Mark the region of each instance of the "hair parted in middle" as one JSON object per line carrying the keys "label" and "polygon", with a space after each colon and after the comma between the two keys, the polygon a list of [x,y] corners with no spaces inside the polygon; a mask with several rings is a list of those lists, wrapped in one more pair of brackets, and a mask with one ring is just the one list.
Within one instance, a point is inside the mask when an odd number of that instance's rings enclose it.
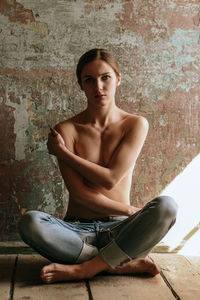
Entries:
{"label": "hair parted in middle", "polygon": [[96,48],[88,51],[81,56],[77,65],[76,71],[76,75],[78,80],[79,85],[82,87],[81,76],[82,71],[85,65],[95,60],[102,60],[109,64],[115,72],[116,76],[120,76],[120,73],[118,63],[116,59],[112,53],[105,49],[100,49]]}

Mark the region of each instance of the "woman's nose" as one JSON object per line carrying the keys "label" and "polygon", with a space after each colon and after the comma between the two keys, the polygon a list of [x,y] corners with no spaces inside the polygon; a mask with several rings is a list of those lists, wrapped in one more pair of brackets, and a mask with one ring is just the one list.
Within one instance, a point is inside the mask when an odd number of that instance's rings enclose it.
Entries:
{"label": "woman's nose", "polygon": [[101,80],[96,80],[96,89],[97,91],[102,90],[103,86],[103,84]]}

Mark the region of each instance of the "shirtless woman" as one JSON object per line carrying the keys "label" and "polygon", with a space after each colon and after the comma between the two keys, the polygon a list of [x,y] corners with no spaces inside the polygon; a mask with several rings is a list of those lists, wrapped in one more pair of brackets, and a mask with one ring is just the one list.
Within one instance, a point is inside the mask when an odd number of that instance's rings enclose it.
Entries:
{"label": "shirtless woman", "polygon": [[157,266],[151,261],[146,256],[151,250],[163,237],[175,222],[177,208],[175,202],[169,197],[164,196],[156,198],[147,204],[144,208],[140,209],[130,205],[130,192],[133,170],[138,156],[144,143],[148,130],[148,123],[145,118],[130,114],[118,108],[115,103],[115,93],[121,79],[121,75],[116,61],[112,54],[103,49],[92,49],[84,54],[80,59],[77,68],[77,76],[79,84],[87,99],[87,108],[82,112],[72,118],[61,123],[52,128],[48,140],[48,147],[49,153],[57,157],[61,173],[69,193],[69,204],[65,219],[61,220],[42,212],[30,211],[23,215],[19,225],[20,234],[23,240],[42,255],[53,262],[49,265],[44,267],[41,272],[41,278],[46,283],[51,283],[57,281],[80,280],[92,277],[102,271],[118,274],[131,273],[141,273],[145,272],[154,275],[159,273]]}

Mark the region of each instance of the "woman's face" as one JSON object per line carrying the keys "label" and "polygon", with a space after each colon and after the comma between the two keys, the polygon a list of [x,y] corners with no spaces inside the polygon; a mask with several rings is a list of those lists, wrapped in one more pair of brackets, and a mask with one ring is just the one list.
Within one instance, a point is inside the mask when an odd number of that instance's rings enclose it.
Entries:
{"label": "woman's face", "polygon": [[116,88],[120,83],[121,76],[117,76],[113,68],[109,64],[102,60],[95,60],[85,65],[83,69],[81,74],[81,78],[82,90],[84,91],[89,103],[94,104],[101,105],[105,105],[115,100],[115,96]]}

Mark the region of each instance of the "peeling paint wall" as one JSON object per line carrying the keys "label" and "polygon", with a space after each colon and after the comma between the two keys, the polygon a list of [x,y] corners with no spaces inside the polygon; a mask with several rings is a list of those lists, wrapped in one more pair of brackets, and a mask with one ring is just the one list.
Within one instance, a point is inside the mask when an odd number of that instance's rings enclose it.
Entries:
{"label": "peeling paint wall", "polygon": [[75,66],[81,54],[94,47],[103,47],[112,51],[118,58],[123,78],[117,97],[117,102],[122,109],[145,116],[150,121],[150,129],[148,137],[134,172],[131,198],[134,205],[141,205],[160,193],[185,167],[200,151],[200,139],[199,60],[199,0],[180,0],[176,1],[140,0],[127,1],[123,0],[78,0],[40,1],[20,0],[0,0],[0,170],[0,240],[18,240],[17,223],[21,215],[28,209],[39,209],[62,217],[66,211],[68,195],[59,173],[55,159],[47,154],[46,143],[49,126],[73,115],[85,107],[85,100],[76,82],[75,73]]}

